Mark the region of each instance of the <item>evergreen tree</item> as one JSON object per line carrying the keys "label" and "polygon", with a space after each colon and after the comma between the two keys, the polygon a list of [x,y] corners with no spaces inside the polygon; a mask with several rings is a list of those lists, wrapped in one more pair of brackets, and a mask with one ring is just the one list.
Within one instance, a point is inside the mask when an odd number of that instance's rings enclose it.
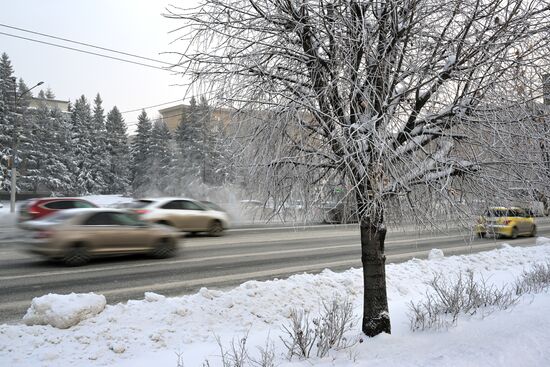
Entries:
{"label": "evergreen tree", "polygon": [[195,98],[192,97],[189,105],[184,113],[176,131],[176,142],[178,149],[178,154],[182,155],[181,159],[177,160],[182,175],[189,180],[196,181],[201,179],[201,175],[203,164],[203,135],[201,127],[202,122],[200,110]]}
{"label": "evergreen tree", "polygon": [[90,107],[84,95],[75,101],[72,111],[71,120],[71,144],[74,154],[73,175],[74,181],[74,191],[81,195],[85,195],[93,193],[97,188],[97,182],[95,181],[93,165],[95,165],[92,154],[92,143],[91,136],[92,132],[90,128],[92,119]]}
{"label": "evergreen tree", "polygon": [[113,194],[122,194],[128,192],[130,181],[130,173],[129,168],[130,156],[127,131],[121,114],[116,106],[108,113],[106,122],[107,140],[107,148],[110,158],[110,167],[107,184],[108,193]]}
{"label": "evergreen tree", "polygon": [[197,161],[201,159],[202,151],[202,144],[203,136],[202,129],[204,121],[204,106],[198,106],[195,97],[192,97],[190,101],[188,116],[189,131],[190,133],[187,140],[189,144],[192,148],[190,154],[193,159]]}
{"label": "evergreen tree", "polygon": [[174,138],[176,143],[178,147],[182,150],[186,144],[186,140],[189,133],[189,125],[187,122],[189,118],[187,108],[183,105],[180,121],[175,131]]}
{"label": "evergreen tree", "polygon": [[46,89],[45,96],[48,99],[55,99],[55,95],[52,90],[49,87]]}
{"label": "evergreen tree", "polygon": [[[29,112],[28,108],[30,105],[31,100],[33,96],[31,91],[22,78],[19,78],[17,89],[17,95],[15,129],[16,129],[15,138],[15,144],[17,151],[17,155],[16,159],[18,163],[25,163],[26,156],[24,143],[29,141],[33,142],[35,139],[35,130],[32,116]],[[20,168],[24,170],[24,165]]]}
{"label": "evergreen tree", "polygon": [[67,129],[67,124],[60,110],[56,108],[52,110],[43,102],[36,111],[28,119],[29,133],[25,142],[21,145],[21,149],[24,153],[23,166],[21,172],[21,188],[26,191],[47,191],[55,193],[66,193],[70,188],[70,172],[67,166],[68,153],[64,149],[68,143],[64,133]]}
{"label": "evergreen tree", "polygon": [[22,109],[25,109],[29,107],[31,99],[32,99],[33,95],[32,91],[30,91],[28,86],[26,84],[22,78],[19,78],[18,82],[17,91],[18,98],[17,99],[17,106]]}
{"label": "evergreen tree", "polygon": [[230,147],[231,145],[228,137],[226,136],[224,127],[222,123],[218,123],[207,130],[206,157],[205,159],[206,163],[205,167],[206,167],[204,176],[207,183],[211,184],[220,185],[233,180],[234,168],[234,161],[232,152]]}
{"label": "evergreen tree", "polygon": [[132,184],[133,194],[142,194],[150,188],[151,184],[151,178],[148,173],[148,169],[147,165],[149,160],[150,153],[152,126],[151,122],[144,109],[138,117],[137,133],[132,144],[132,164],[131,168]]}
{"label": "evergreen tree", "polygon": [[[50,117],[48,108],[43,104],[35,111],[28,112],[27,108],[30,101],[24,94],[18,101],[19,120],[17,126],[17,148],[20,159],[17,166],[19,175],[18,184],[18,188],[24,191],[38,191],[38,188],[43,181],[40,168],[48,152],[44,150],[44,125],[47,125]],[[28,88],[20,78],[18,90],[18,94],[22,95]]]}
{"label": "evergreen tree", "polygon": [[13,137],[15,122],[15,110],[14,106],[15,100],[15,81],[13,75],[14,71],[7,53],[3,53],[0,58],[0,190],[9,191],[11,183],[11,174],[8,168],[8,161],[11,157],[13,144]]}
{"label": "evergreen tree", "polygon": [[[75,191],[74,188],[72,172],[76,172],[75,163],[76,165],[75,150],[72,144],[72,134],[71,123],[72,115],[64,114],[58,107],[51,109],[52,120],[53,126],[51,130],[53,132],[51,149],[55,154],[52,155],[52,161],[59,162],[45,169],[45,172],[56,172],[46,177],[59,177],[59,183],[55,188],[63,193],[71,193]],[[54,170],[57,164],[62,164],[66,169]]]}
{"label": "evergreen tree", "polygon": [[[11,128],[12,135],[9,159],[16,165],[18,171],[18,175],[24,176],[25,171],[28,164],[32,167],[36,166],[36,162],[32,160],[29,161],[26,152],[25,145],[31,146],[33,135],[32,120],[29,119],[28,110],[32,94],[22,78],[20,78],[15,88],[13,100],[14,109],[12,109],[12,120],[13,125]],[[21,189],[25,190],[24,182],[18,181],[17,186],[17,190]],[[9,173],[11,184],[11,170]]]}
{"label": "evergreen tree", "polygon": [[98,92],[94,101],[93,115],[91,122],[91,130],[90,139],[92,144],[91,147],[91,159],[93,163],[91,170],[91,174],[95,183],[94,187],[91,192],[96,194],[108,192],[107,183],[112,179],[108,177],[110,169],[110,159],[107,148],[104,110],[102,106],[102,100]]}
{"label": "evergreen tree", "polygon": [[149,174],[152,179],[152,185],[151,190],[156,193],[165,193],[165,187],[169,184],[168,179],[171,170],[172,154],[172,149],[171,145],[172,137],[170,132],[165,122],[159,120],[155,122],[152,130],[151,139],[151,144],[149,158]]}
{"label": "evergreen tree", "polygon": [[207,99],[202,95],[197,109],[198,113],[197,129],[199,158],[202,164],[201,171],[201,176],[203,183],[212,184],[215,182],[214,173],[215,171],[214,160],[216,156],[214,148],[216,139],[211,129],[211,111]]}

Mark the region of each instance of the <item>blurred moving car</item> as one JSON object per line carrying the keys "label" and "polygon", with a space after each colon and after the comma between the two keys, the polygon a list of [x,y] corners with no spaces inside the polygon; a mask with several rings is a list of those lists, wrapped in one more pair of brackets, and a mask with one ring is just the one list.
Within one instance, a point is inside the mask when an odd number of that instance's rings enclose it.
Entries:
{"label": "blurred moving car", "polygon": [[505,236],[511,238],[516,238],[519,236],[536,236],[537,228],[533,217],[531,213],[521,208],[515,207],[508,208],[504,207],[492,207],[487,209],[485,213],[479,218],[478,223],[475,227],[474,230],[477,235],[482,238],[488,235],[493,235],[496,237]]}
{"label": "blurred moving car", "polygon": [[142,221],[134,215],[121,210],[97,208],[64,210],[37,220],[33,220],[20,224],[27,231],[24,240],[26,244],[25,251],[55,259],[60,260],[69,265],[74,266],[83,265],[95,256],[122,255],[137,253],[148,253],[155,258],[164,258],[174,255],[177,250],[178,233],[169,227],[156,225]]}
{"label": "blurred moving car", "polygon": [[56,212],[60,210],[79,208],[96,208],[98,206],[86,200],[79,198],[60,198],[52,197],[50,198],[40,198],[27,200],[20,205],[17,218],[18,222],[23,222],[29,220],[34,220]]}
{"label": "blurred moving car", "polygon": [[167,225],[171,226],[179,230],[193,233],[202,232],[206,232],[212,236],[220,236],[230,225],[229,215],[220,208],[209,202],[205,203],[187,198],[147,198],[134,201],[128,208],[140,215],[143,220],[150,222]]}

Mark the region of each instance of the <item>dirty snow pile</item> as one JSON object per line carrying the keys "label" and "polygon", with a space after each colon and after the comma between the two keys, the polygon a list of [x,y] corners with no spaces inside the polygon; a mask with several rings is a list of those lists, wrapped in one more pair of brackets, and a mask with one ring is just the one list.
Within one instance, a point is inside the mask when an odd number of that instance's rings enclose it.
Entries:
{"label": "dirty snow pile", "polygon": [[27,325],[49,325],[61,329],[65,329],[70,327],[76,325],[83,320],[98,314],[106,307],[106,298],[102,295],[97,295],[93,293],[83,294],[78,294],[72,293],[68,295],[62,295],[50,294],[40,297],[34,298],[29,309],[23,318],[23,322]]}
{"label": "dirty snow pile", "polygon": [[[550,240],[539,239],[536,246],[526,248],[505,246],[493,251],[469,255],[446,257],[443,252],[434,251],[429,260],[414,259],[405,263],[387,265],[387,276],[392,334],[363,340],[344,350],[332,351],[328,357],[289,361],[280,336],[284,335],[281,326],[286,325],[292,308],[305,309],[314,315],[319,312],[323,300],[331,300],[334,296],[349,297],[353,303],[356,317],[355,328],[349,335],[350,340],[359,340],[362,299],[362,273],[359,268],[337,273],[327,270],[317,275],[299,274],[286,279],[261,282],[250,281],[225,291],[202,288],[196,294],[170,298],[147,291],[143,299],[107,306],[97,314],[78,318],[78,323],[66,329],[44,319],[40,322],[49,325],[0,325],[0,366],[133,366],[177,367],[179,353],[184,366],[202,366],[206,358],[211,366],[222,366],[216,338],[228,349],[232,340],[238,340],[246,335],[250,355],[258,354],[258,346],[265,346],[267,339],[274,347],[276,365],[286,367],[327,366],[428,366],[550,366],[550,295],[546,293],[527,295],[512,309],[482,316],[478,314],[461,317],[456,326],[445,330],[414,332],[410,331],[407,313],[409,302],[420,300],[427,290],[426,282],[436,273],[448,274],[471,271],[498,286],[508,284],[535,264],[545,264],[550,258]],[[47,307],[53,311],[66,306],[67,297],[52,297]],[[82,301],[79,306],[101,305]],[[41,309],[35,302],[30,309]]]}

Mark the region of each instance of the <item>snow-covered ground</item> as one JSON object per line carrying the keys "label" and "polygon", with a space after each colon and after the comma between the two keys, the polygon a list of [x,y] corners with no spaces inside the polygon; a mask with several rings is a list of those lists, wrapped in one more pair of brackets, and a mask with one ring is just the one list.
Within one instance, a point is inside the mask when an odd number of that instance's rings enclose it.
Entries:
{"label": "snow-covered ground", "polygon": [[[153,293],[145,293],[144,299],[103,307],[102,298],[85,298],[77,303],[96,311],[84,314],[80,323],[69,328],[61,329],[46,325],[0,325],[0,366],[156,366],[177,367],[177,353],[181,353],[184,366],[202,366],[206,358],[212,366],[221,366],[216,335],[227,348],[233,337],[236,341],[248,333],[248,347],[251,354],[257,353],[257,346],[264,346],[267,338],[273,343],[278,366],[465,366],[550,366],[550,295],[546,293],[524,296],[515,307],[483,317],[476,315],[460,318],[456,326],[446,330],[410,332],[407,314],[409,301],[419,300],[426,291],[425,283],[437,272],[449,274],[470,270],[497,285],[509,284],[523,271],[538,263],[546,263],[550,257],[550,240],[539,238],[536,246],[526,248],[505,246],[497,250],[464,256],[447,257],[435,250],[429,260],[414,259],[405,263],[387,265],[388,292],[393,333],[364,340],[348,349],[331,352],[327,358],[288,361],[280,336],[292,307],[308,310],[314,315],[319,311],[323,299],[329,300],[335,295],[350,297],[354,304],[356,316],[361,314],[362,290],[362,273],[359,268],[337,273],[327,270],[318,275],[300,274],[289,278],[263,282],[249,281],[233,289],[221,291],[203,288],[196,294],[169,299]],[[57,303],[66,310],[60,313],[73,312],[63,297],[50,296],[41,300],[31,311],[34,319],[28,323],[44,322],[36,312],[40,308],[51,322]],[[349,338],[358,338],[360,324],[357,320]]]}

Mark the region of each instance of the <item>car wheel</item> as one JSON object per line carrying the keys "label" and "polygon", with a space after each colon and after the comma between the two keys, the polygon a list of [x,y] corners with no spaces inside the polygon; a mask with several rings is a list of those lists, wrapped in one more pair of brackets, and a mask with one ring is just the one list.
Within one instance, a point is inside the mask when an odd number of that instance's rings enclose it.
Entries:
{"label": "car wheel", "polygon": [[217,220],[215,220],[210,223],[208,227],[208,231],[207,231],[210,236],[221,236],[223,233],[223,226],[221,222]]}
{"label": "car wheel", "polygon": [[69,266],[80,266],[85,264],[89,262],[90,258],[89,252],[84,244],[76,244],[71,247],[68,250],[62,258],[63,263]]}
{"label": "car wheel", "polygon": [[173,239],[163,238],[156,244],[151,253],[152,256],[159,259],[171,257],[175,255],[176,249],[175,241]]}
{"label": "car wheel", "polygon": [[518,229],[516,228],[518,227],[514,227],[512,228],[511,237],[512,239],[516,239],[518,237],[519,233]]}
{"label": "car wheel", "polygon": [[537,234],[537,229],[536,225],[533,225],[530,234],[531,237],[535,237]]}

